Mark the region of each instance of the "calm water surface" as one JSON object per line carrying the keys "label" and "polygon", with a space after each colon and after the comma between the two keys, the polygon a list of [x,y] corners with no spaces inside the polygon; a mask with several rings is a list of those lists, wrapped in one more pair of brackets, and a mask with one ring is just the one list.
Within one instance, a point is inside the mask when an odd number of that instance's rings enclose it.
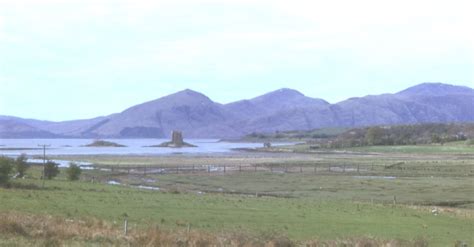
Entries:
{"label": "calm water surface", "polygon": [[[126,147],[85,147],[83,146],[92,143],[95,139],[0,139],[0,155],[16,156],[25,153],[29,155],[40,155],[44,151],[37,145],[46,144],[51,146],[46,149],[47,155],[162,155],[185,154],[208,154],[231,153],[233,148],[248,148],[263,147],[262,143],[242,143],[220,142],[216,139],[189,139],[184,141],[199,146],[194,148],[168,148],[146,147],[144,146],[156,145],[169,140],[167,139],[104,139],[104,140],[128,146]],[[19,149],[30,149],[28,150],[17,150]],[[289,143],[280,143],[280,145],[285,144]]]}

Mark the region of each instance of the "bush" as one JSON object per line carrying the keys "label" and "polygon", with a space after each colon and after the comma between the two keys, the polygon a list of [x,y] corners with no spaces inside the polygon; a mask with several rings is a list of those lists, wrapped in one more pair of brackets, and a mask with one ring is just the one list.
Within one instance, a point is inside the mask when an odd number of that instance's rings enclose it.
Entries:
{"label": "bush", "polygon": [[82,172],[82,171],[78,165],[74,163],[71,162],[69,165],[69,168],[67,168],[66,172],[68,180],[73,181],[74,181],[78,180]]}
{"label": "bush", "polygon": [[44,171],[44,177],[47,179],[51,179],[55,177],[60,173],[59,168],[57,163],[50,161],[49,161],[45,164]]}
{"label": "bush", "polygon": [[7,185],[10,177],[9,176],[12,169],[12,165],[14,162],[14,160],[10,158],[6,157],[0,157],[0,185]]}
{"label": "bush", "polygon": [[21,154],[15,161],[15,168],[18,174],[19,179],[20,178],[24,177],[26,171],[29,167],[29,165],[27,162],[27,157],[25,154]]}

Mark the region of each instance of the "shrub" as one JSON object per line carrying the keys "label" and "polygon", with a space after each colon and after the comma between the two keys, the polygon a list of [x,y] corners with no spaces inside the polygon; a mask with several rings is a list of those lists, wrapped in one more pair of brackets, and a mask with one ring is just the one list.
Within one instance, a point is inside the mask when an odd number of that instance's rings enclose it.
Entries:
{"label": "shrub", "polygon": [[57,163],[50,161],[49,161],[45,164],[44,171],[44,175],[46,179],[51,179],[55,177],[60,173],[59,168]]}
{"label": "shrub", "polygon": [[78,180],[82,172],[82,171],[78,165],[74,163],[71,162],[69,165],[69,168],[67,168],[66,172],[68,180],[73,181],[74,181]]}
{"label": "shrub", "polygon": [[7,185],[10,177],[9,176],[12,169],[12,165],[14,162],[13,160],[7,157],[0,157],[0,185]]}
{"label": "shrub", "polygon": [[29,165],[27,162],[27,158],[26,154],[21,154],[15,161],[15,168],[18,174],[19,179],[20,178],[24,177],[26,171],[29,167]]}

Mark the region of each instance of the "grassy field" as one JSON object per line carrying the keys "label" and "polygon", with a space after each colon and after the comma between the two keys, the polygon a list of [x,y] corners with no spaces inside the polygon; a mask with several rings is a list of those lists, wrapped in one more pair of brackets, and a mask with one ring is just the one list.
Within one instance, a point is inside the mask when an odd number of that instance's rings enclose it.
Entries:
{"label": "grassy field", "polygon": [[[114,186],[81,182],[56,181],[48,181],[45,189],[34,188],[30,189],[0,189],[0,212],[16,211],[32,214],[60,216],[70,218],[94,217],[121,224],[124,213],[128,214],[132,228],[143,228],[157,224],[166,228],[184,228],[189,224],[194,228],[216,232],[224,230],[233,231],[250,231],[262,234],[279,233],[298,240],[319,239],[333,239],[360,236],[369,236],[384,239],[409,239],[424,238],[435,246],[445,246],[453,244],[458,239],[473,245],[472,233],[473,227],[472,215],[458,215],[442,214],[436,216],[427,211],[412,209],[402,205],[398,206],[355,202],[344,200],[328,200],[324,198],[283,198],[185,193],[171,193],[133,189],[122,186]],[[36,184],[39,188],[40,180],[22,180],[21,184]]]}
{"label": "grassy field", "polygon": [[439,178],[425,177],[413,177],[357,176],[336,175],[332,176],[294,173],[290,174],[273,174],[269,173],[243,174],[236,173],[229,175],[208,176],[188,175],[150,175],[145,178],[132,176],[119,176],[114,179],[126,184],[142,184],[147,181],[146,185],[156,186],[164,189],[194,192],[202,191],[213,193],[228,193],[253,195],[257,193],[262,195],[302,198],[317,198],[321,200],[334,200],[391,203],[395,197],[398,203],[421,205],[454,205],[464,208],[474,208],[474,199],[467,195],[474,195],[474,179],[470,178],[446,177]]}
{"label": "grassy field", "polygon": [[373,146],[354,148],[347,149],[347,150],[363,152],[386,152],[407,153],[415,154],[432,153],[434,154],[439,153],[466,154],[474,154],[474,145],[464,145],[463,141],[462,144],[455,143],[446,145],[417,145],[395,146]]}
{"label": "grassy field", "polygon": [[[12,188],[0,188],[0,214],[10,221],[0,221],[0,245],[35,245],[35,239],[43,239],[48,247],[49,240],[39,233],[39,228],[29,221],[51,222],[50,232],[61,230],[59,226],[68,222],[92,222],[77,226],[85,228],[91,224],[106,235],[98,238],[91,230],[81,229],[66,233],[66,237],[55,239],[55,243],[80,246],[85,245],[146,245],[140,239],[144,238],[159,242],[176,243],[190,228],[199,239],[222,244],[221,239],[232,242],[235,234],[247,240],[253,239],[250,245],[261,245],[273,239],[289,238],[291,245],[303,245],[320,241],[333,244],[313,246],[340,246],[345,241],[375,241],[371,246],[378,246],[397,239],[412,241],[391,246],[421,246],[425,242],[432,246],[453,246],[457,240],[473,246],[474,218],[474,152],[458,144],[460,149],[454,152],[421,151],[402,151],[392,152],[389,147],[376,147],[379,151],[358,149],[321,151],[314,153],[242,153],[235,155],[209,157],[205,156],[63,156],[54,158],[87,161],[107,167],[114,166],[157,166],[225,165],[229,167],[243,165],[255,165],[266,167],[268,171],[252,172],[242,172],[230,171],[226,173],[140,174],[106,170],[83,170],[82,181],[66,182],[64,172],[41,188],[40,167],[32,167],[27,173],[27,178],[14,180]],[[129,216],[131,235],[127,237],[113,237],[120,234],[124,213]],[[350,170],[340,173],[341,166],[361,167],[360,171]],[[160,187],[159,191],[134,188],[138,185]],[[457,145],[423,147],[437,150]],[[339,172],[333,172],[326,169],[332,166],[338,168]],[[118,181],[121,185],[108,185],[109,181]],[[283,172],[282,167],[289,168],[292,172]],[[269,167],[275,168],[277,172],[268,172]],[[171,237],[157,239],[156,235]],[[71,231],[69,224],[64,231]],[[153,231],[158,226],[161,232]]]}
{"label": "grassy field", "polygon": [[330,152],[337,151],[359,152],[382,153],[391,153],[414,154],[420,155],[427,154],[458,154],[463,155],[467,154],[474,155],[474,145],[467,145],[465,141],[460,142],[453,142],[447,143],[443,145],[438,144],[416,145],[388,146],[371,146],[357,147],[334,149],[323,150],[317,149],[316,150],[309,148],[313,145],[309,144],[304,144],[285,146],[277,147],[272,148],[279,151],[313,152],[314,153],[330,151]]}

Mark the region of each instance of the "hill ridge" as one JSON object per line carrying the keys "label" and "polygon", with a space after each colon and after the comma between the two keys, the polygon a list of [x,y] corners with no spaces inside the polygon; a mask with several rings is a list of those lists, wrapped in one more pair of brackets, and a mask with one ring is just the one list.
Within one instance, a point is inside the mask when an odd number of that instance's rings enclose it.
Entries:
{"label": "hill ridge", "polygon": [[321,99],[308,97],[295,89],[283,88],[249,99],[223,104],[215,102],[202,93],[189,89],[185,89],[166,96],[130,107],[119,113],[90,119],[56,122],[17,118],[13,116],[0,116],[0,138],[31,138],[48,136],[55,137],[98,138],[161,138],[168,137],[173,129],[183,130],[185,137],[219,138],[239,137],[254,132],[270,132],[290,130],[303,130],[327,127],[361,127],[375,125],[386,125],[426,123],[474,122],[474,89],[468,87],[439,83],[422,83],[396,93],[355,97],[333,104]]}

